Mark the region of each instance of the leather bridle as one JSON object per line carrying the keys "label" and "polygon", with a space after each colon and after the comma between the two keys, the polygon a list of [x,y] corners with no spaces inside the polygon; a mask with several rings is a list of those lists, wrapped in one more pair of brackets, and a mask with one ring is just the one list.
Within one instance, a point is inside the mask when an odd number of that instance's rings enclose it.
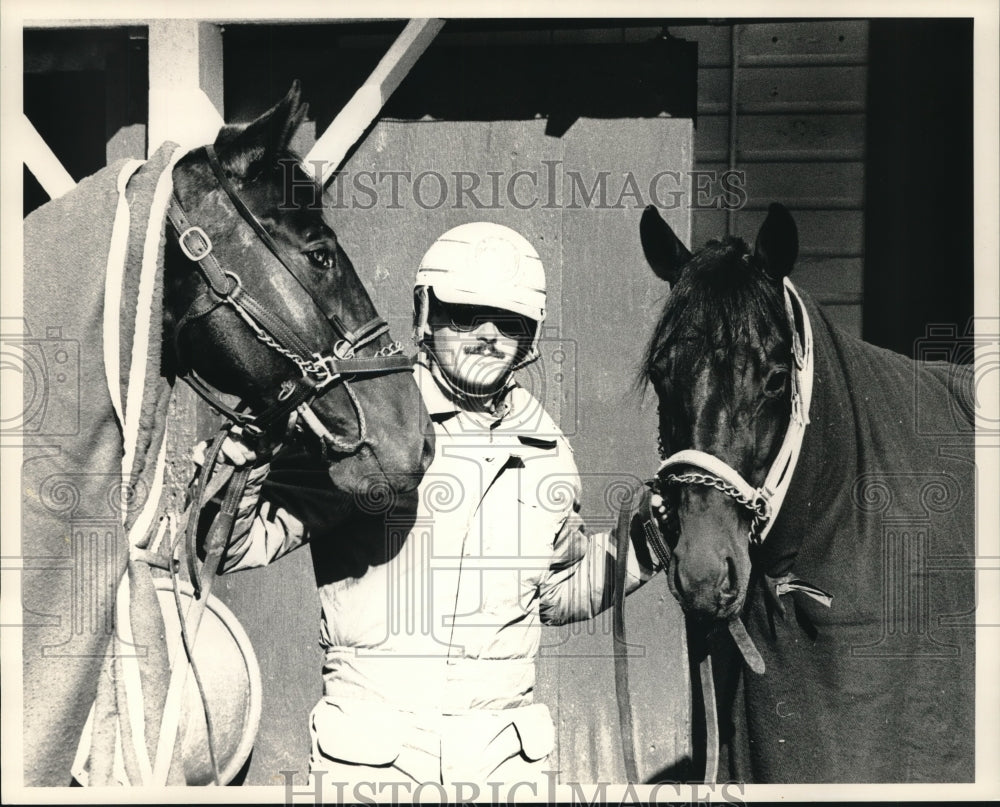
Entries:
{"label": "leather bridle", "polygon": [[[168,218],[176,234],[178,246],[187,258],[197,264],[207,285],[179,319],[174,330],[175,346],[185,326],[225,305],[231,307],[247,325],[259,341],[294,364],[301,376],[284,381],[272,405],[257,413],[227,405],[216,391],[190,367],[179,375],[211,406],[251,436],[260,435],[269,425],[281,422],[297,409],[305,425],[314,431],[325,448],[345,454],[354,452],[367,441],[367,425],[364,411],[348,379],[413,370],[413,356],[404,355],[401,343],[393,342],[365,358],[356,354],[389,332],[387,322],[377,316],[354,330],[348,328],[331,306],[332,302],[318,298],[311,292],[296,268],[232,185],[210,144],[206,149],[208,161],[216,179],[237,212],[297,284],[307,303],[320,313],[332,332],[325,344],[334,344],[329,353],[312,349],[298,332],[270,308],[260,303],[246,288],[237,270],[223,267],[216,256],[211,239],[202,227],[192,224],[177,194],[173,194],[168,210]],[[308,405],[337,385],[342,385],[355,410],[358,426],[358,436],[355,440],[332,434],[312,411]]]}
{"label": "leather bridle", "polygon": [[[368,441],[365,411],[349,383],[352,379],[413,370],[413,357],[404,355],[400,342],[393,342],[364,357],[356,355],[388,333],[388,324],[378,315],[354,330],[348,329],[327,300],[317,298],[267,230],[241,198],[223,169],[211,144],[205,152],[216,179],[237,212],[297,284],[292,290],[314,308],[329,327],[324,344],[333,344],[331,351],[314,350],[299,332],[247,290],[236,267],[223,268],[205,229],[191,222],[176,192],[172,194],[167,214],[182,253],[198,266],[206,286],[178,320],[173,333],[176,358],[182,362],[179,338],[185,327],[225,306],[232,308],[260,342],[294,364],[301,374],[282,383],[273,404],[254,414],[244,405],[228,406],[216,391],[188,365],[177,374],[226,419],[214,441],[193,488],[185,533],[188,573],[196,600],[184,611],[178,592],[179,542],[171,548],[172,556],[165,560],[145,551],[142,555],[146,562],[169,569],[173,581],[182,642],[205,709],[208,748],[216,783],[222,785],[215,753],[214,730],[192,650],[211,589],[229,543],[251,468],[224,466],[219,460],[224,438],[236,426],[252,438],[260,435],[271,425],[281,424],[296,410],[305,426],[317,436],[324,451],[351,454]],[[336,386],[342,386],[355,411],[359,431],[356,440],[330,433],[309,405]],[[203,541],[204,561],[199,569],[197,545],[202,507],[225,487],[225,493]],[[161,729],[169,742],[176,734],[177,720],[164,720]],[[171,669],[170,692],[180,689],[182,665]]]}

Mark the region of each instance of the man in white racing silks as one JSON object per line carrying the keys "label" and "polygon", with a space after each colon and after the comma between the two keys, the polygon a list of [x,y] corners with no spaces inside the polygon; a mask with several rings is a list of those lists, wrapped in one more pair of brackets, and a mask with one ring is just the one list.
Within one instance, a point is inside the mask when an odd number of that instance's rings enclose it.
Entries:
{"label": "man in white racing silks", "polygon": [[[342,535],[344,526],[323,529],[322,507],[308,493],[271,498],[265,481],[270,465],[231,438],[222,453],[234,464],[256,462],[223,568],[226,572],[263,565],[308,541],[312,546],[321,602],[324,694],[310,716],[312,772],[324,771],[324,783],[374,783],[376,794],[385,783],[544,783],[555,730],[547,707],[533,700],[541,627],[591,618],[612,604],[615,539],[609,534],[587,535],[579,515],[580,479],[569,443],[538,401],[516,381],[515,371],[536,360],[546,297],[544,268],[534,247],[513,229],[491,223],[468,223],[449,230],[430,247],[419,264],[414,287],[415,338],[420,348],[414,374],[434,428],[435,452],[401,536],[393,532],[392,517],[383,517],[380,535],[370,539]],[[634,517],[625,589],[630,592],[649,579],[657,568]]]}

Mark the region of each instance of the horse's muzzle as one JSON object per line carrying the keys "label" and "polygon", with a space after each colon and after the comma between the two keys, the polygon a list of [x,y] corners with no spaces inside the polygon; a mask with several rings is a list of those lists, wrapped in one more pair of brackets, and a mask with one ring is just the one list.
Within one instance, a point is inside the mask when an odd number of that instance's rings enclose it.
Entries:
{"label": "horse's muzzle", "polygon": [[710,619],[727,619],[741,608],[745,597],[745,587],[740,585],[735,559],[727,557],[715,567],[715,574],[692,575],[690,567],[675,554],[672,558],[667,572],[668,586],[685,612]]}

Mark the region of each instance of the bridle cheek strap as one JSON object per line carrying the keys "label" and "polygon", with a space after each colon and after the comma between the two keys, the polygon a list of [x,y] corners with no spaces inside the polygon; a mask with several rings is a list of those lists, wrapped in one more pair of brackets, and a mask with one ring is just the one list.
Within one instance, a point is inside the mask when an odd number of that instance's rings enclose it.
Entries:
{"label": "bridle cheek strap", "polygon": [[784,279],[785,308],[792,334],[791,415],[782,443],[761,487],[755,488],[727,463],[708,453],[693,449],[679,451],[664,460],[656,475],[662,479],[667,472],[680,466],[692,466],[705,472],[706,476],[699,475],[676,479],[681,482],[696,482],[714,487],[735,499],[753,514],[754,524],[750,533],[752,543],[762,543],[772,527],[785,498],[797,463],[809,418],[814,376],[812,330],[804,304],[788,277]]}
{"label": "bridle cheek strap", "polygon": [[790,421],[778,452],[758,493],[768,505],[769,515],[759,534],[759,539],[762,543],[772,527],[787,494],[800,453],[809,417],[814,378],[814,355],[811,325],[804,305],[796,289],[789,279],[784,277],[784,296],[792,337],[794,367],[791,376],[791,408]]}

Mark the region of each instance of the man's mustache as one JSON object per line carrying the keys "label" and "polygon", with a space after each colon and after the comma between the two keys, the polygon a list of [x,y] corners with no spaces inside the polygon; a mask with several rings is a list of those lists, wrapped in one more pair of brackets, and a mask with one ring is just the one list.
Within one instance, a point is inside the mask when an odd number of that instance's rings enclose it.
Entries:
{"label": "man's mustache", "polygon": [[498,349],[495,344],[488,342],[478,342],[478,343],[466,345],[462,348],[465,355],[479,355],[487,357],[494,357],[500,359],[506,358],[506,354]]}

